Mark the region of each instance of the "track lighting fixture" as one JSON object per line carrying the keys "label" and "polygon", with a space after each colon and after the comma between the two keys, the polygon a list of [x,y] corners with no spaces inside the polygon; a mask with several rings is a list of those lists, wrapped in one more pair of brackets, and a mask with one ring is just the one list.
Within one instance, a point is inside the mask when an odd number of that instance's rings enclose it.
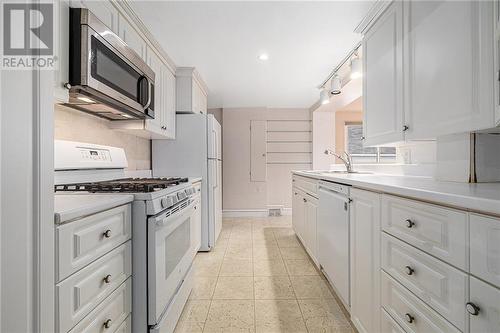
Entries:
{"label": "track lighting fixture", "polygon": [[329,95],[326,89],[323,87],[320,92],[320,103],[323,105],[327,104],[331,101],[329,99]]}
{"label": "track lighting fixture", "polygon": [[335,95],[337,95],[341,93],[341,79],[339,75],[337,74],[336,74],[332,77],[331,82],[331,87],[330,94]]}

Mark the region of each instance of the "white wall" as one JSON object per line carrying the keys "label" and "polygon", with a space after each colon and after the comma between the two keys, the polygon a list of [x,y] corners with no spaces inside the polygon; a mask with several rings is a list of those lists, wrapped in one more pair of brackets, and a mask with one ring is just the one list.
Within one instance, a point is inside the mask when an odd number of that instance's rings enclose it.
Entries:
{"label": "white wall", "polygon": [[331,164],[335,163],[335,156],[324,154],[325,149],[334,149],[335,145],[335,112],[314,112],[312,118],[313,116],[313,169],[318,170],[328,170]]}

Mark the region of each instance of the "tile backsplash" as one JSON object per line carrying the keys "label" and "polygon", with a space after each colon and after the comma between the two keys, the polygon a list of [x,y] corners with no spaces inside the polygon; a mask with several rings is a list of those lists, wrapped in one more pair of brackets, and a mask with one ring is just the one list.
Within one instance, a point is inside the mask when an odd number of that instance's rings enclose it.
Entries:
{"label": "tile backsplash", "polygon": [[127,170],[147,170],[151,169],[151,153],[150,140],[142,138],[123,132],[118,131],[108,128],[109,121],[60,105],[55,105],[55,139],[83,142],[119,147],[124,149],[126,154],[129,166]]}

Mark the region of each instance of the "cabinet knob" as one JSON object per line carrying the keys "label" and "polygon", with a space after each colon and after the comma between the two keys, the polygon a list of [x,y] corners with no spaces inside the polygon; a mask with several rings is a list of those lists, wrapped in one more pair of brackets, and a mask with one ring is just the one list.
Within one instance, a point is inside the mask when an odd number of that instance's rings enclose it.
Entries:
{"label": "cabinet knob", "polygon": [[403,128],[403,130],[404,132],[409,130],[409,126],[408,125],[404,125]]}
{"label": "cabinet knob", "polygon": [[476,316],[479,314],[480,308],[478,306],[471,302],[467,302],[469,303],[466,303],[466,308],[467,310],[471,315]]}
{"label": "cabinet knob", "polygon": [[106,238],[110,238],[111,236],[111,230],[107,229],[109,230],[106,230],[103,234],[104,237]]}
{"label": "cabinet knob", "polygon": [[412,228],[415,224],[411,219],[407,219],[405,220],[407,228]]}
{"label": "cabinet knob", "polygon": [[303,202],[307,202],[307,199],[303,198]]}
{"label": "cabinet knob", "polygon": [[409,323],[413,323],[415,319],[414,316],[410,315],[412,314],[406,313],[405,316],[406,321]]}
{"label": "cabinet knob", "polygon": [[107,275],[103,278],[103,281],[108,284],[111,282],[111,277],[113,277],[109,274]]}
{"label": "cabinet knob", "polygon": [[112,324],[112,320],[111,319],[107,319],[103,324],[103,326],[105,329],[109,329],[110,328]]}
{"label": "cabinet knob", "polygon": [[413,275],[415,271],[414,270],[413,268],[409,266],[405,266],[405,271],[407,275]]}

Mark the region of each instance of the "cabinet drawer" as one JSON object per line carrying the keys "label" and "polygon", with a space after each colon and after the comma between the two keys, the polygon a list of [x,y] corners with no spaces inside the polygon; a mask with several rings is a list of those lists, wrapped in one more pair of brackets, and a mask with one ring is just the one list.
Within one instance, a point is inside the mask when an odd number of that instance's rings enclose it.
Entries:
{"label": "cabinet drawer", "polygon": [[117,329],[122,328],[122,323],[129,315],[131,311],[131,279],[129,279],[121,285],[107,298],[87,316],[74,327],[70,332],[71,333],[83,332],[88,333],[92,333],[115,332]]}
{"label": "cabinet drawer", "polygon": [[460,331],[410,292],[386,273],[382,271],[382,286],[381,290],[382,294],[381,299],[382,306],[406,332],[410,333],[445,332],[451,332],[458,333]]}
{"label": "cabinet drawer", "polygon": [[319,196],[318,195],[318,180],[294,175],[292,181],[294,186],[315,197]]}
{"label": "cabinet drawer", "polygon": [[385,310],[381,310],[381,332],[386,333],[405,333],[405,332],[394,319],[390,317],[390,316]]}
{"label": "cabinet drawer", "polygon": [[120,326],[116,329],[115,333],[131,333],[131,315],[129,315],[126,320],[122,322]]}
{"label": "cabinet drawer", "polygon": [[395,238],[382,232],[382,268],[399,282],[427,304],[460,329],[464,331],[465,325],[465,301],[467,293],[468,279],[466,274]]}
{"label": "cabinet drawer", "polygon": [[59,281],[63,279],[129,239],[131,234],[131,205],[125,205],[113,209],[96,214],[59,226],[56,230],[57,277]]}
{"label": "cabinet drawer", "polygon": [[500,290],[473,277],[470,277],[470,302],[479,307],[478,315],[470,315],[470,332],[474,333],[478,332],[483,333],[487,333],[500,332]]}
{"label": "cabinet drawer", "polygon": [[470,273],[489,282],[500,288],[500,219],[493,218],[479,215],[471,214],[470,217]]}
{"label": "cabinet drawer", "polygon": [[56,287],[58,303],[58,314],[59,332],[66,332],[70,329],[82,319],[115,289],[125,281],[131,274],[131,242],[129,241],[71,276],[60,283]]}
{"label": "cabinet drawer", "polygon": [[420,249],[433,255],[453,265],[465,270],[467,269],[467,214],[464,212],[433,205],[387,195],[384,195],[382,201],[382,229],[388,233],[409,243]]}

